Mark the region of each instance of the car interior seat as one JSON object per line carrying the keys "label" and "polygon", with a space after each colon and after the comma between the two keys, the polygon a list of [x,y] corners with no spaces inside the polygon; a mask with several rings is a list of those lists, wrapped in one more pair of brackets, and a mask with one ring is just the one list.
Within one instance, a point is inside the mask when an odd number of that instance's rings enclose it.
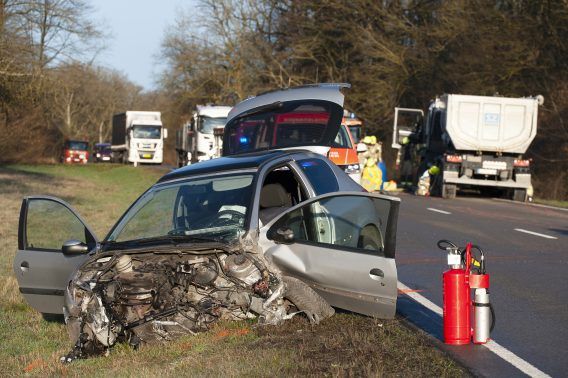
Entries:
{"label": "car interior seat", "polygon": [[284,187],[279,183],[271,183],[263,186],[260,195],[260,204],[259,217],[262,223],[265,224],[284,211],[292,205],[291,197]]}

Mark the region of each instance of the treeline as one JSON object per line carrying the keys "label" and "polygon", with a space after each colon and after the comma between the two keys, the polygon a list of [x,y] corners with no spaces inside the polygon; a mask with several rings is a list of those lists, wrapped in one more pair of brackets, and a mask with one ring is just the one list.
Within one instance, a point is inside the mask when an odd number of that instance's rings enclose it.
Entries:
{"label": "treeline", "polygon": [[[390,149],[393,108],[397,106],[424,108],[436,94],[454,93],[519,97],[543,94],[546,103],[539,109],[539,129],[528,155],[533,158],[534,185],[539,197],[568,198],[568,2],[564,0],[253,0],[200,0],[198,6],[181,11],[164,36],[160,60],[165,66],[158,91],[148,94],[119,74],[93,64],[99,46],[104,45],[104,36],[91,21],[89,5],[83,0],[0,0],[0,162],[54,157],[63,138],[82,137],[91,141],[108,140],[111,113],[131,108],[162,110],[166,128],[176,129],[190,114],[195,105],[205,103],[232,104],[265,90],[317,82],[349,82],[353,86],[347,93],[346,106],[365,120],[367,133],[375,135],[386,144],[385,159],[392,163],[394,151]],[[171,154],[173,138],[168,139]]]}
{"label": "treeline", "polygon": [[[528,154],[533,158],[536,190],[541,197],[566,198],[568,193],[568,2],[564,0],[468,0],[393,0],[385,1],[363,0],[287,1],[267,0],[201,0],[198,12],[190,10],[180,15],[165,37],[162,52],[168,67],[162,78],[163,93],[168,96],[172,120],[184,116],[197,103],[213,102],[231,104],[262,91],[278,87],[320,82],[349,82],[353,86],[347,93],[346,105],[366,121],[367,132],[376,135],[390,146],[393,108],[399,106],[424,108],[436,94],[451,93],[520,97],[543,94],[546,102],[540,109],[538,135]],[[386,147],[386,159],[392,162],[393,151]]]}
{"label": "treeline", "polygon": [[123,75],[108,69],[95,66],[93,62],[104,43],[104,35],[90,19],[91,7],[82,0],[0,0],[0,162],[20,162],[55,161],[65,138],[77,138],[96,142],[109,140],[110,131],[109,123],[113,112],[123,110],[145,100],[145,96],[141,95],[142,88],[128,81]]}

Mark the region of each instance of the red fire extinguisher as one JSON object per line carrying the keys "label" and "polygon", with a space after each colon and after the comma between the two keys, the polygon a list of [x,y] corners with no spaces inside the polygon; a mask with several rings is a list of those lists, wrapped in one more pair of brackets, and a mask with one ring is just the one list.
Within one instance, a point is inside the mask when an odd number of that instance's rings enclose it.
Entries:
{"label": "red fire extinguisher", "polygon": [[[445,240],[440,240],[437,246],[447,252],[447,261],[450,268],[443,273],[443,332],[445,344],[458,345],[469,344],[472,338],[474,343],[486,343],[495,324],[495,317],[493,309],[489,301],[489,276],[485,271],[485,257],[481,248],[468,243],[464,249],[460,249],[452,242]],[[480,255],[479,261],[472,257],[472,249],[478,251]],[[475,290],[474,300],[471,299],[471,289]],[[473,329],[471,320],[472,314],[473,307]]]}

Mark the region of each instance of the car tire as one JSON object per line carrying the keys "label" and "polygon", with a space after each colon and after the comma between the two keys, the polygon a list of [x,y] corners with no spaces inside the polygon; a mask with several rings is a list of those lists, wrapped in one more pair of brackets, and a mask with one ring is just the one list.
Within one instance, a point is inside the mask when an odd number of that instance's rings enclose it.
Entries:
{"label": "car tire", "polygon": [[454,184],[443,184],[442,187],[442,198],[447,199],[454,199],[456,198],[457,186]]}
{"label": "car tire", "polygon": [[311,323],[317,324],[323,319],[331,317],[336,312],[327,302],[308,285],[296,278],[288,276],[283,276],[282,281],[286,284],[285,298],[294,304],[299,311],[303,311],[309,319]]}
{"label": "car tire", "polygon": [[366,249],[371,250],[381,250],[382,244],[382,239],[381,235],[379,231],[375,226],[371,225],[366,225],[362,230],[359,236],[358,244],[358,248]]}
{"label": "car tire", "polygon": [[42,313],[42,318],[46,321],[52,323],[64,323],[64,317],[62,314],[58,314]]}

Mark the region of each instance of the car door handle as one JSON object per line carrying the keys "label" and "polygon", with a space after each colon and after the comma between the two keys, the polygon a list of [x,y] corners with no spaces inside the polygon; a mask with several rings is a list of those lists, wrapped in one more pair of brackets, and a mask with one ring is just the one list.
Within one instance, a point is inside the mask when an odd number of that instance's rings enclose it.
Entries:
{"label": "car door handle", "polygon": [[369,275],[371,279],[379,281],[383,279],[384,277],[384,273],[381,269],[377,268],[374,268],[370,270]]}
{"label": "car door handle", "polygon": [[20,268],[22,272],[27,272],[29,269],[29,263],[27,261],[23,261],[21,264]]}

